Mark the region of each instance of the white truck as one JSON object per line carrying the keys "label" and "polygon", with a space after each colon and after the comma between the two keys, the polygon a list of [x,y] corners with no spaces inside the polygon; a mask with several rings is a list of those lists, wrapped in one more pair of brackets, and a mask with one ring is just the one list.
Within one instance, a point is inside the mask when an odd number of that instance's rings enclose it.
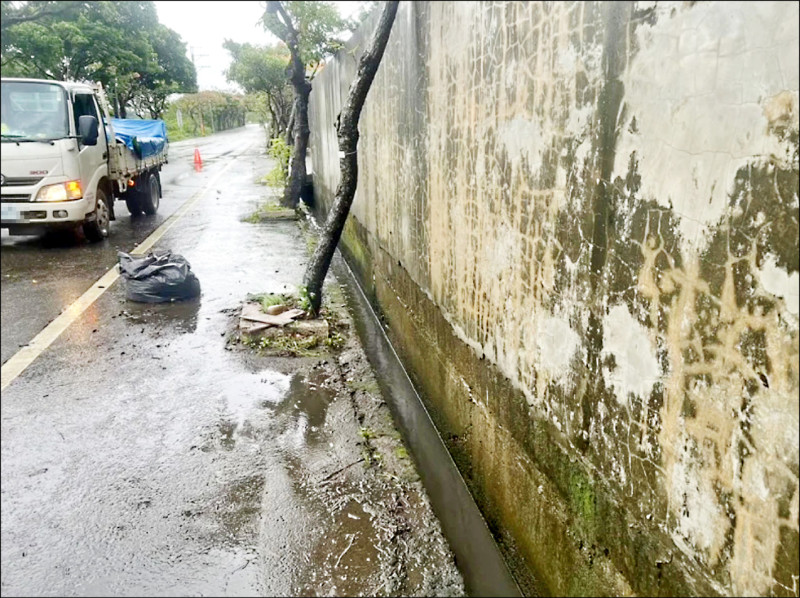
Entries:
{"label": "white truck", "polygon": [[[110,220],[115,220],[114,199],[124,200],[131,215],[156,214],[161,196],[160,169],[167,161],[168,146],[163,121],[112,120],[102,86],[84,83],[2,77],[0,84],[2,95],[2,150],[0,154],[0,225],[14,235],[36,235],[54,228],[81,227],[87,239],[94,242],[108,237]],[[137,139],[136,131],[145,131],[145,135]],[[127,135],[115,129],[127,129]]]}

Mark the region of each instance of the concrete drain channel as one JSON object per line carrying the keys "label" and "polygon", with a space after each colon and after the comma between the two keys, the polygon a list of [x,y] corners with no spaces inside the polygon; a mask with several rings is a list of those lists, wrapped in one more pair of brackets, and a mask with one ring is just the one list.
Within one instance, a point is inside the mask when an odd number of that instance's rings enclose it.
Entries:
{"label": "concrete drain channel", "polygon": [[467,594],[471,596],[518,596],[522,595],[485,521],[427,411],[351,270],[338,251],[332,263],[355,323],[356,329],[377,379],[382,393],[390,407],[405,442],[411,452],[435,514],[441,523],[445,535],[456,558],[456,564],[464,579]]}

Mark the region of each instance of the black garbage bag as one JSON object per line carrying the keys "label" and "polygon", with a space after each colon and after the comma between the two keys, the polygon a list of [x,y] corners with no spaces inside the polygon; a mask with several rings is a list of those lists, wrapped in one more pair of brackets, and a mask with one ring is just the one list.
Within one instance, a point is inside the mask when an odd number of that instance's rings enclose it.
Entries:
{"label": "black garbage bag", "polygon": [[142,257],[134,257],[123,252],[118,252],[119,271],[125,282],[127,299],[138,302],[153,303],[176,301],[194,298],[200,296],[200,284],[185,258],[168,250],[155,250]]}

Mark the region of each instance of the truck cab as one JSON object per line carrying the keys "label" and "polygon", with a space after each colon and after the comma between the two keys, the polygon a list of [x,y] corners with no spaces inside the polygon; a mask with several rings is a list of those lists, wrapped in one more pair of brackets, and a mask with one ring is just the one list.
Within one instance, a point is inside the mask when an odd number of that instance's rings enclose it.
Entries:
{"label": "truck cab", "polygon": [[100,241],[109,234],[109,221],[114,219],[113,202],[114,188],[108,172],[109,138],[106,132],[108,117],[99,104],[95,88],[87,84],[46,80],[3,78],[0,83],[2,95],[1,109],[2,149],[0,160],[0,206],[2,210],[0,224],[12,234],[40,234],[48,229],[81,226],[89,241]]}

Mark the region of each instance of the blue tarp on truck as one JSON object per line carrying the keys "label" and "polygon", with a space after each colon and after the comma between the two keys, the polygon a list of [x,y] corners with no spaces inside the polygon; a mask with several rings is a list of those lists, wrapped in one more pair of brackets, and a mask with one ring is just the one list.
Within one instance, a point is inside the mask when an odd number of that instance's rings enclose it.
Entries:
{"label": "blue tarp on truck", "polygon": [[167,142],[167,134],[165,122],[161,120],[140,120],[111,118],[110,123],[113,128],[116,139],[126,145],[140,159],[146,158],[162,152]]}

